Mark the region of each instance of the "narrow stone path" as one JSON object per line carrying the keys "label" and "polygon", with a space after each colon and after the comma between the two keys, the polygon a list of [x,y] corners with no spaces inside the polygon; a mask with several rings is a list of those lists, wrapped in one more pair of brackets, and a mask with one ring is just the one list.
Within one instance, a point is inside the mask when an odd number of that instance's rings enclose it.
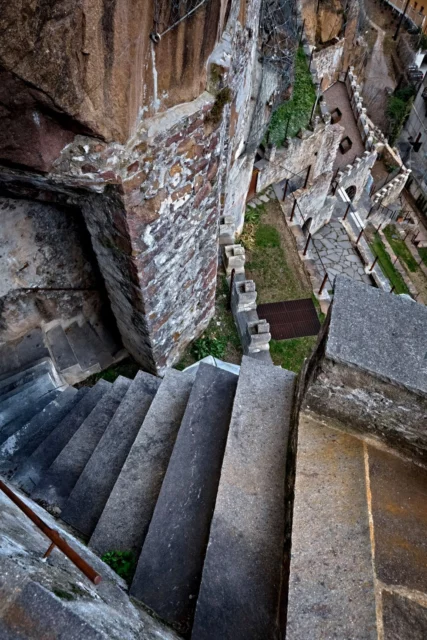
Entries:
{"label": "narrow stone path", "polygon": [[321,229],[313,237],[313,242],[319,253],[320,260],[316,252],[312,252],[314,260],[318,266],[319,270],[323,273],[323,268],[320,259],[326,269],[331,280],[338,274],[344,275],[354,280],[368,284],[371,284],[370,277],[366,275],[362,261],[354,250],[346,232],[341,223],[337,220],[333,220]]}
{"label": "narrow stone path", "polygon": [[376,125],[385,131],[387,123],[386,118],[387,95],[386,88],[394,90],[396,86],[396,82],[390,73],[384,48],[384,39],[387,33],[371,20],[368,18],[371,25],[377,32],[377,38],[366,69],[364,86],[362,92],[365,104],[368,111],[368,115]]}

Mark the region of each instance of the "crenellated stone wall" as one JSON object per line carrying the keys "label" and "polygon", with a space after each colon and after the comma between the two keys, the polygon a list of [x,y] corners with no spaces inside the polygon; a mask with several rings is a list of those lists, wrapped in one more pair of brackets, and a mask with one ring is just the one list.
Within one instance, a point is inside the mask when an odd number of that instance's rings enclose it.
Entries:
{"label": "crenellated stone wall", "polygon": [[358,202],[364,191],[367,183],[371,175],[371,170],[374,165],[377,158],[377,153],[375,149],[371,151],[365,151],[361,157],[356,157],[354,161],[343,169],[339,170],[335,177],[339,187],[345,190],[351,187],[355,187],[356,193],[353,199],[354,204]]}

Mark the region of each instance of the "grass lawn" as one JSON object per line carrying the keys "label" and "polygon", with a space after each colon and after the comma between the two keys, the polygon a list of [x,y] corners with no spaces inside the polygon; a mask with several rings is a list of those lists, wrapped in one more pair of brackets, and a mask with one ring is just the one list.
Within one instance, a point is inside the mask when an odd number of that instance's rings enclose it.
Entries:
{"label": "grass lawn", "polygon": [[398,233],[395,226],[390,224],[391,225],[386,226],[383,231],[395,254],[401,262],[405,263],[410,272],[416,272],[418,269],[418,265],[405,243]]}
{"label": "grass lawn", "polygon": [[[247,278],[255,281],[258,294],[257,303],[265,303],[313,297],[311,285],[302,265],[295,246],[293,238],[284,220],[280,205],[275,201],[271,201],[267,204],[259,206],[255,209],[248,209],[245,219],[245,225],[241,240],[246,249],[247,261],[245,266]],[[270,351],[274,364],[296,372],[300,370],[305,358],[309,356],[317,340],[317,336],[299,338],[270,342]],[[324,318],[316,299],[315,303],[321,323]]]}
{"label": "grass lawn", "polygon": [[274,364],[294,372],[298,373],[301,369],[305,359],[311,354],[316,343],[317,336],[309,336],[307,337],[297,338],[279,341],[273,340],[270,341],[270,351]]}
{"label": "grass lawn", "polygon": [[427,266],[427,248],[420,248],[419,247],[418,252],[424,264]]}
{"label": "grass lawn", "polygon": [[409,295],[409,291],[401,275],[394,267],[391,259],[378,233],[375,233],[371,246],[374,253],[378,257],[378,261],[384,274],[389,280],[392,286],[394,286],[397,294],[405,293]]}

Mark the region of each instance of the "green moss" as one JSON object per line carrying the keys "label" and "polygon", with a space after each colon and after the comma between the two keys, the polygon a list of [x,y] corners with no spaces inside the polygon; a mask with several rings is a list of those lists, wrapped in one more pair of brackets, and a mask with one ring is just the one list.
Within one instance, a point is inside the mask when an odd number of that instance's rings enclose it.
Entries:
{"label": "green moss", "polygon": [[283,144],[285,137],[294,137],[303,128],[307,128],[310,122],[310,118],[316,94],[311,75],[303,48],[301,46],[297,53],[295,61],[295,74],[292,97],[289,101],[279,106],[277,110],[273,113],[270,123],[267,136],[267,141],[278,146]]}
{"label": "green moss", "polygon": [[274,340],[270,340],[270,351],[274,364],[281,366],[286,369],[298,373],[301,369],[305,359],[311,355],[317,340],[317,336],[310,336],[306,337],[278,341]]}
{"label": "green moss", "polygon": [[372,242],[371,247],[375,255],[378,256],[378,261],[384,274],[389,280],[391,284],[395,288],[395,292],[398,294],[404,293],[408,294],[410,293],[402,277],[393,265],[390,257],[378,233],[376,233]]}
{"label": "green moss", "polygon": [[215,125],[221,121],[222,116],[225,105],[231,102],[232,98],[232,91],[226,86],[217,93],[215,101],[209,114],[205,120]]}
{"label": "green moss", "polygon": [[418,265],[402,238],[399,235],[396,229],[395,225],[389,225],[384,228],[383,232],[386,237],[396,256],[398,256],[399,260],[407,265],[408,269],[412,272],[416,272],[418,269]]}
{"label": "green moss", "polygon": [[131,551],[116,551],[112,550],[104,554],[101,558],[108,565],[121,577],[130,585],[136,566],[136,559],[135,554]]}

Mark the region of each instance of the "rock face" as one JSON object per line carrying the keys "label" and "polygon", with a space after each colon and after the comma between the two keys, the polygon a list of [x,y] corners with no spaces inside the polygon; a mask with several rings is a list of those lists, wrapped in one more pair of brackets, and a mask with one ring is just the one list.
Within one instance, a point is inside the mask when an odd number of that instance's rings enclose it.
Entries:
{"label": "rock face", "polygon": [[[157,373],[176,362],[187,345],[205,329],[214,312],[219,224],[222,216],[230,214],[240,225],[256,147],[246,150],[254,109],[254,93],[263,118],[269,117],[268,103],[277,86],[272,81],[259,92],[260,78],[253,72],[257,63],[257,41],[261,0],[210,0],[188,15],[196,3],[184,0],[178,5],[162,2],[118,0],[95,3],[56,1],[36,14],[26,1],[18,8],[5,6],[0,25],[5,34],[0,45],[0,60],[6,80],[1,103],[5,109],[5,128],[0,122],[0,160],[9,166],[0,171],[0,180],[13,194],[81,208],[124,345],[146,370]],[[257,124],[255,139],[261,140],[264,131]],[[29,139],[23,140],[21,130],[28,132]]]}
{"label": "rock face", "polygon": [[[8,111],[20,106],[20,114],[11,113],[12,120],[33,123],[26,138],[15,152],[37,169],[46,170],[49,157],[45,147],[58,148],[61,141],[67,142],[74,132],[87,131],[104,138],[125,141],[134,128],[141,109],[152,113],[195,99],[206,80],[206,62],[223,27],[227,2],[219,0],[212,0],[161,38],[155,47],[150,39],[157,18],[160,34],[175,23],[190,8],[190,2],[181,2],[180,13],[174,13],[166,1],[155,3],[159,15],[155,16],[153,3],[148,0],[103,0],[95,3],[84,0],[55,0],[41,7],[25,0],[16,6],[2,0],[0,24],[2,39],[0,46],[0,64],[10,79],[2,87],[2,104]],[[7,142],[14,139],[12,130],[8,136],[7,117],[2,122],[2,157],[13,162]],[[31,140],[38,147],[45,162],[37,162],[35,150],[27,154],[25,148]],[[19,96],[16,96],[16,81],[19,85]]]}

